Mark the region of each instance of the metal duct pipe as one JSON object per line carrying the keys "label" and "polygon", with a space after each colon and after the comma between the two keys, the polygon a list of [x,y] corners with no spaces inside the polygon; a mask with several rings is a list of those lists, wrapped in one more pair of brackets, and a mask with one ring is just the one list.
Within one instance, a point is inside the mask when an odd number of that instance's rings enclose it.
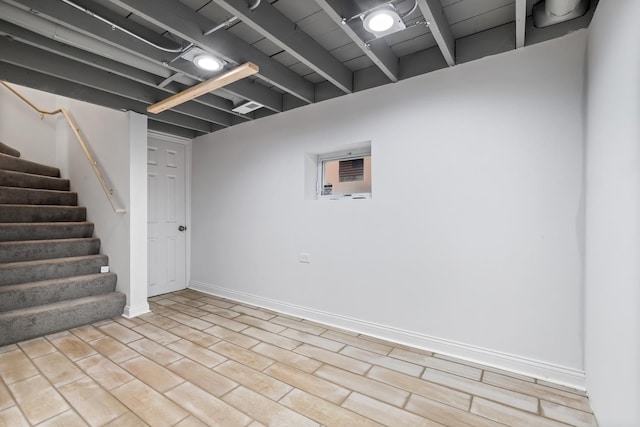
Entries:
{"label": "metal duct pipe", "polygon": [[585,14],[589,7],[589,0],[545,0],[536,4],[533,9],[533,13],[534,25],[539,28],[545,27],[577,18]]}
{"label": "metal duct pipe", "polygon": [[572,12],[578,7],[582,0],[546,0],[545,5],[546,9],[552,14],[559,17],[564,16]]}

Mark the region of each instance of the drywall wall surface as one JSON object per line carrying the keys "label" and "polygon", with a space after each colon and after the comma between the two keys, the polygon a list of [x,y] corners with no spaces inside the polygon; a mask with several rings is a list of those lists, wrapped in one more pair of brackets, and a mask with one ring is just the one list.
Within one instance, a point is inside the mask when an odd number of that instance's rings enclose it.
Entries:
{"label": "drywall wall surface", "polygon": [[[56,157],[55,130],[60,116],[44,116],[41,120],[39,114],[5,87],[0,84],[0,141],[19,150],[22,158],[31,161],[51,165]],[[36,90],[17,85],[11,84],[10,85],[41,110],[52,111],[56,109],[56,103],[55,96]]]}
{"label": "drywall wall surface", "polygon": [[612,2],[600,2],[589,30],[587,62],[586,215],[586,342],[585,359],[588,391],[600,425],[604,427],[631,426],[640,425],[640,245],[640,105],[640,51],[638,44],[640,32],[636,17],[640,15],[640,2],[629,0]]}
{"label": "drywall wall surface", "polygon": [[[515,363],[511,367],[577,385],[583,380],[581,259],[582,229],[583,133],[582,129],[583,77],[586,31],[581,31],[559,39],[280,114],[198,138],[193,143],[193,175],[191,287],[259,303],[387,337],[496,364]],[[315,155],[332,152],[371,140],[373,197],[369,200],[325,201],[308,197]],[[311,254],[311,263],[299,263],[300,252]]]}
{"label": "drywall wall surface", "polygon": [[130,263],[130,277],[127,305],[125,309],[125,316],[134,317],[149,311],[149,305],[147,300],[148,290],[148,253],[147,230],[148,205],[147,198],[147,116],[133,112],[127,112],[129,127],[129,200],[128,212],[130,229],[129,237]]}
{"label": "drywall wall surface", "polygon": [[[118,208],[126,209],[127,213],[121,214],[115,212],[75,137],[68,126],[60,125],[58,129],[59,150],[67,155],[60,155],[68,163],[61,168],[64,176],[71,180],[72,190],[78,192],[80,205],[87,206],[87,218],[95,224],[94,234],[101,239],[101,252],[109,255],[110,270],[118,274],[117,290],[128,295],[125,315],[135,315],[148,311],[146,294],[146,117],[139,114],[114,110],[63,97],[57,97],[59,106],[67,109],[77,126],[115,198]],[[139,266],[145,266],[143,271]]]}
{"label": "drywall wall surface", "polygon": [[[129,285],[129,238],[130,230],[128,214],[115,214],[90,164],[69,127],[61,124],[58,139],[61,151],[66,154],[67,164],[62,168],[63,176],[71,180],[72,191],[78,192],[79,205],[87,206],[87,218],[95,224],[94,234],[101,239],[101,252],[108,255],[111,270],[118,274],[118,290],[127,290]],[[58,106],[68,110],[93,156],[120,205],[127,208],[129,199],[129,120],[126,113],[58,96]]]}

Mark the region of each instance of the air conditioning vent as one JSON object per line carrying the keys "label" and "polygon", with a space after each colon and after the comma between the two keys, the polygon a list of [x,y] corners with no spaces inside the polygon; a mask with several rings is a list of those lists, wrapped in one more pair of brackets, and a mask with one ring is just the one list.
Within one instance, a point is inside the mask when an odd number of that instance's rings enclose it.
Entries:
{"label": "air conditioning vent", "polygon": [[239,105],[232,109],[232,111],[242,114],[246,114],[250,112],[254,111],[262,107],[263,107],[263,105],[256,102],[250,101],[247,102]]}

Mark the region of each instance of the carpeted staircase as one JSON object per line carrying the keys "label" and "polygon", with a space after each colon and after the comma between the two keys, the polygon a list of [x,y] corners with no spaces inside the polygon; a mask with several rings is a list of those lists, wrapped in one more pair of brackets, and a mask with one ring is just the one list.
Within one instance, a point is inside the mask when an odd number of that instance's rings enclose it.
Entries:
{"label": "carpeted staircase", "polygon": [[100,240],[93,237],[93,224],[86,221],[86,208],[77,206],[77,194],[70,191],[69,180],[59,178],[59,169],[23,160],[17,150],[0,143],[0,346],[48,334],[121,315],[125,304],[126,295],[115,291],[117,276],[113,273],[100,273],[101,267],[108,265],[108,256],[99,254]]}

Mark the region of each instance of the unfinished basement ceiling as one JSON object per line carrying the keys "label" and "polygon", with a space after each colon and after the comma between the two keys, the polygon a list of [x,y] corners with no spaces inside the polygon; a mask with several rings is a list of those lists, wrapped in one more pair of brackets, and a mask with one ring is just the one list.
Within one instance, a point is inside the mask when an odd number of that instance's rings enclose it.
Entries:
{"label": "unfinished basement ceiling", "polygon": [[[364,90],[551,39],[588,26],[598,1],[590,0],[590,7],[583,16],[542,28],[534,26],[532,12],[536,0],[261,0],[0,0],[0,79],[10,82],[116,109],[134,111],[149,115],[149,129],[187,137],[194,137],[310,104]],[[260,68],[259,73],[158,114],[146,113],[148,106],[216,75],[196,67],[189,57],[179,52],[192,45],[223,60],[227,71],[250,60]],[[406,29],[378,38],[364,30],[360,15],[384,5],[391,5],[401,17]],[[245,114],[238,112],[246,102],[263,106]],[[573,0],[545,0],[549,2],[569,3]]]}

